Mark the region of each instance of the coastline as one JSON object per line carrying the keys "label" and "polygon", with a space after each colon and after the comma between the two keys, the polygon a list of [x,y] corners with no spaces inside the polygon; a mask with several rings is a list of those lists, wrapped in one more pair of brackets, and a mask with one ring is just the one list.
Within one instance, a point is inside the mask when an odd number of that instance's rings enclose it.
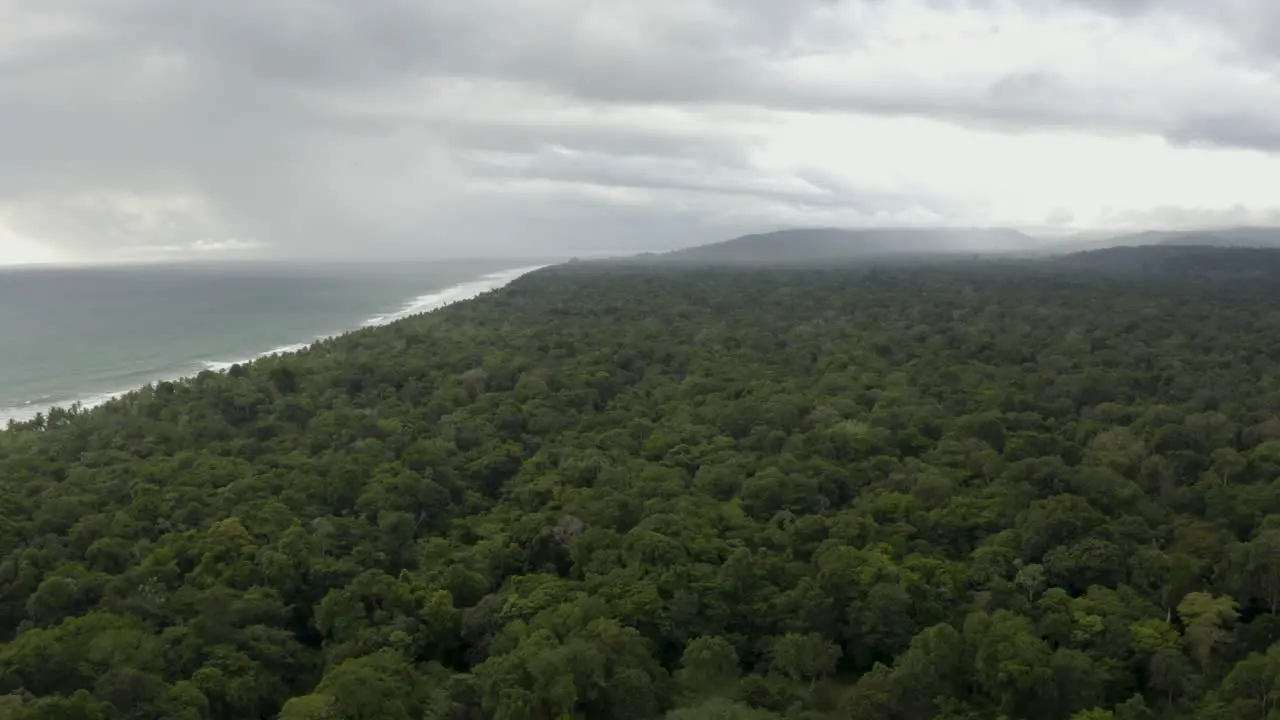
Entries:
{"label": "coastline", "polygon": [[[308,341],[287,344],[246,357],[226,360],[193,360],[191,371],[182,374],[155,377],[149,382],[174,381],[193,376],[204,370],[223,372],[237,364],[243,364],[267,357],[303,351],[316,342],[357,330],[387,325],[411,316],[431,312],[503,287],[522,276],[550,266],[544,264],[497,271],[429,293],[417,296],[403,303],[396,309],[367,318],[358,325],[319,335]],[[47,403],[34,401],[20,407],[0,408],[0,432],[6,430],[10,421],[24,422],[55,407],[69,407],[77,403],[86,411],[138,389],[140,385],[128,388],[90,393],[74,399],[66,399]]]}

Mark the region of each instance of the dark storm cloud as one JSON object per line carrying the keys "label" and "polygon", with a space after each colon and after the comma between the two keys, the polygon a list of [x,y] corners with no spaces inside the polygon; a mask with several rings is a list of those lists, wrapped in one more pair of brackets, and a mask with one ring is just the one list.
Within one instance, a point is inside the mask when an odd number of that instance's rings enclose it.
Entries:
{"label": "dark storm cloud", "polygon": [[1199,117],[1188,118],[1171,128],[1169,135],[1172,140],[1189,144],[1213,147],[1238,147],[1271,149],[1280,148],[1280,123],[1273,118],[1264,119],[1253,116],[1229,115],[1216,115],[1211,112]]}
{"label": "dark storm cloud", "polygon": [[[1162,133],[1172,139],[1227,144],[1275,148],[1272,133],[1238,132],[1215,116],[1200,117],[1221,109],[1186,107],[1168,109],[1186,117],[1164,117],[1148,108],[1130,108],[1135,88],[1080,87],[1052,68],[1015,71],[984,86],[963,88],[941,97],[933,87],[868,88],[832,82],[819,91],[778,72],[776,63],[801,53],[834,48],[856,51],[873,28],[874,17],[824,33],[820,17],[855,5],[875,6],[867,0],[780,2],[773,0],[721,0],[683,3],[476,0],[468,3],[391,1],[376,3],[321,2],[300,4],[266,4],[241,0],[195,4],[140,0],[109,0],[102,17],[116,38],[144,38],[184,54],[213,75],[274,85],[286,93],[306,89],[331,92],[364,84],[388,86],[417,75],[519,81],[589,101],[611,103],[736,103],[797,110],[821,109],[904,114],[931,114],[1000,127],[1067,126]],[[1256,52],[1260,70],[1267,50],[1275,48],[1280,7],[1268,0],[1081,0],[1010,2],[948,0],[945,7],[1020,7],[1027,12],[1049,12],[1070,5],[1127,17],[1162,13],[1216,26],[1238,43],[1241,55]],[[1245,125],[1276,123],[1271,104],[1246,102],[1234,113]],[[1188,136],[1187,128],[1204,127],[1205,134]]]}
{"label": "dark storm cloud", "polygon": [[1148,12],[1162,5],[1181,5],[1177,2],[1170,3],[1169,0],[1068,0],[1073,4],[1093,10],[1097,10],[1120,15],[1130,16]]}
{"label": "dark storm cloud", "polygon": [[[935,117],[1000,130],[1061,128],[1161,134],[1175,142],[1270,149],[1280,148],[1280,126],[1269,100],[1216,94],[1205,107],[1143,101],[1143,88],[1091,86],[1072,77],[1072,68],[1020,67],[1013,57],[1005,74],[967,83],[844,82],[838,70],[797,77],[790,61],[831,51],[864,55],[888,0],[732,0],[646,1],[540,0],[263,2],[246,0],[193,3],[165,0],[0,0],[0,180],[0,207],[21,230],[86,253],[132,241],[166,245],[208,237],[258,238],[284,252],[337,252],[360,242],[403,252],[437,248],[466,232],[488,247],[615,240],[585,224],[627,215],[631,223],[656,208],[686,231],[662,223],[665,238],[703,232],[712,240],[746,216],[725,208],[753,200],[789,219],[815,208],[855,216],[920,208],[945,218],[957,204],[932,193],[867,191],[805,167],[784,178],[765,175],[752,164],[752,116],[763,111],[868,113]],[[932,7],[1051,15],[1073,7],[1129,19],[1154,16],[1195,19],[1238,41],[1234,62],[1262,73],[1277,13],[1268,0],[1225,0],[1213,10],[1190,0],[1027,0],[937,0]],[[655,106],[698,113],[697,121],[677,117],[664,124],[629,116],[634,109]],[[475,110],[471,105],[484,97],[508,98],[506,107]]]}
{"label": "dark storm cloud", "polygon": [[[404,251],[431,241],[423,219],[458,232],[481,223],[456,213],[484,201],[450,202],[462,156],[471,150],[502,149],[534,155],[543,147],[559,145],[621,157],[668,157],[703,170],[742,166],[743,142],[693,131],[603,127],[521,123],[517,106],[510,121],[349,115],[341,107],[411,95],[423,78],[520,81],[563,90],[620,87],[620,99],[649,83],[653,92],[675,88],[674,74],[690,81],[677,95],[701,99],[723,82],[707,70],[691,72],[680,63],[704,56],[693,48],[711,36],[689,35],[684,58],[663,52],[649,73],[639,63],[649,50],[641,44],[614,58],[576,29],[584,3],[285,3],[172,3],[165,0],[103,0],[92,5],[52,1],[29,13],[60,28],[69,17],[74,25],[0,59],[0,193],[29,202],[116,187],[134,194],[192,194],[209,200],[209,217],[192,221],[186,232],[249,234],[317,252],[347,244],[354,233]],[[122,243],[121,234],[84,232],[97,205],[72,213],[23,215],[32,230],[86,250]],[[513,226],[557,236],[562,230],[545,211],[505,197],[503,211],[516,215]],[[741,34],[776,29],[767,13],[745,15]],[[554,202],[572,222],[573,193]],[[586,37],[586,46],[564,36],[565,30]],[[431,217],[444,204],[454,217]],[[174,237],[147,238],[165,244]],[[169,223],[169,234],[185,232]]]}

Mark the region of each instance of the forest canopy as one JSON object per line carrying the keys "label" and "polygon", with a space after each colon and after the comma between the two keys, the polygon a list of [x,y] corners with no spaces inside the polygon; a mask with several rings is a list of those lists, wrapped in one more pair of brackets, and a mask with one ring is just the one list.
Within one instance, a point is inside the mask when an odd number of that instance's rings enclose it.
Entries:
{"label": "forest canopy", "polygon": [[1097,274],[1079,264],[713,269],[578,263],[539,271],[469,303],[321,342],[307,351],[149,387],[89,412],[58,410],[0,433],[0,718],[79,719],[697,720],[885,720],[1275,718],[1280,702],[1280,306],[1273,277],[1202,275],[1175,262],[1171,273]]}

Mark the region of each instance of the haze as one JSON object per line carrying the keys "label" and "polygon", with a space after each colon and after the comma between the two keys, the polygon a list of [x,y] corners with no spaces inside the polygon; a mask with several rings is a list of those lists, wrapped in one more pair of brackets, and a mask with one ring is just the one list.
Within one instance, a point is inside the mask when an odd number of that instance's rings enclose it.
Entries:
{"label": "haze", "polygon": [[1280,5],[1270,0],[862,0],[507,0],[266,3],[250,0],[190,3],[167,0],[0,0],[0,263],[218,257],[474,256],[636,248],[663,250],[786,226],[1005,226],[1040,233],[1276,223],[1280,216],[1280,82],[1276,74]]}

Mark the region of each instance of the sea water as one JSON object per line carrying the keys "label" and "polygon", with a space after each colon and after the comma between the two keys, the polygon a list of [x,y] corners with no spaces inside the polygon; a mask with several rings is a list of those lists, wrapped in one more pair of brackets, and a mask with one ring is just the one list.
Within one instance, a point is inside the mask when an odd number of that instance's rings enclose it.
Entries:
{"label": "sea water", "polygon": [[191,376],[205,369],[221,370],[259,356],[301,350],[316,339],[358,328],[383,324],[494,289],[551,260],[494,260],[403,263],[298,264],[281,262],[61,268],[0,268],[0,429],[10,419],[24,420],[54,405],[66,406],[78,401],[88,407],[153,381]]}

